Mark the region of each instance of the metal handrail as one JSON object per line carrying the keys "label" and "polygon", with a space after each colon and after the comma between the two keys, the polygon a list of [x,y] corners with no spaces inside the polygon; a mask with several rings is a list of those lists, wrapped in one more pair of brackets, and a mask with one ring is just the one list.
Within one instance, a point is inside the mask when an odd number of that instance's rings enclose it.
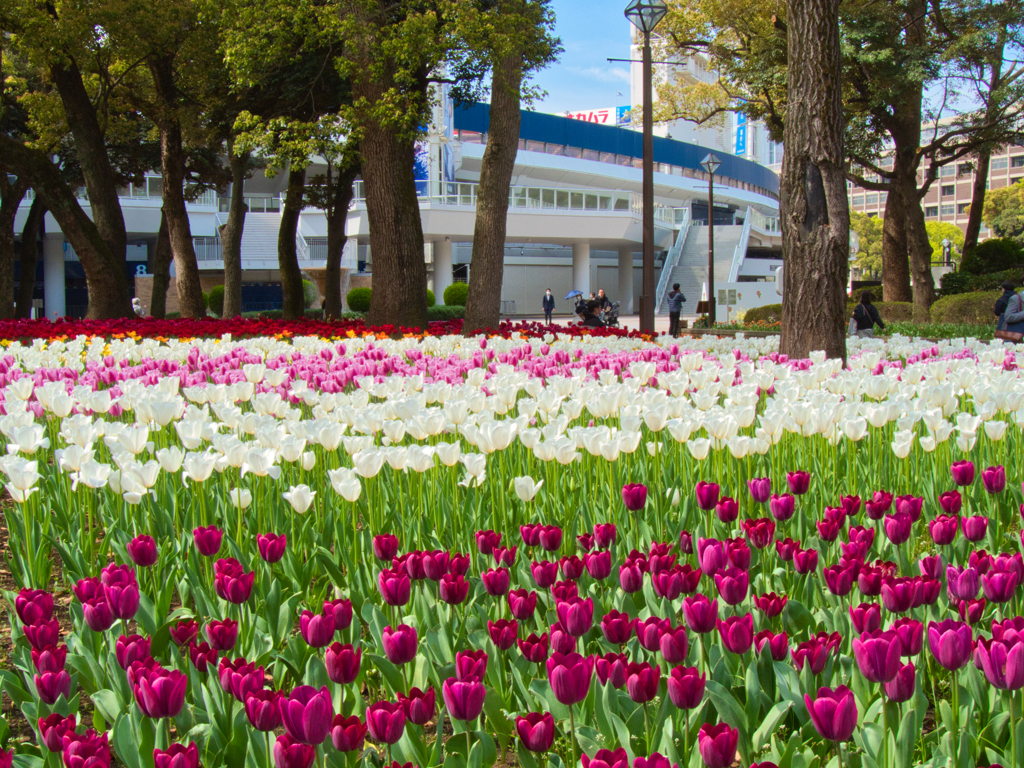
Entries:
{"label": "metal handrail", "polygon": [[685,208],[677,237],[666,257],[656,292],[656,300],[655,315],[660,313],[671,272],[677,264],[687,237],[691,221],[689,208]]}
{"label": "metal handrail", "polygon": [[745,215],[743,228],[741,232],[740,239],[735,247],[727,282],[732,283],[737,281],[740,267],[747,250],[752,223],[752,209],[748,207]]}

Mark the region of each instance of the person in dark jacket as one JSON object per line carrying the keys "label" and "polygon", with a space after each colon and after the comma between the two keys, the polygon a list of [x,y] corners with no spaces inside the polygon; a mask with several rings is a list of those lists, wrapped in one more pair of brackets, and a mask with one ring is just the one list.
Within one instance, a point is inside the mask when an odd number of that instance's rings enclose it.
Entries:
{"label": "person in dark jacket", "polygon": [[1016,286],[1011,280],[1006,280],[1000,286],[1004,292],[995,303],[993,310],[993,314],[998,317],[1002,315],[1006,310],[1009,301],[1016,292]]}
{"label": "person in dark jacket", "polygon": [[587,301],[586,309],[587,309],[582,321],[582,325],[586,327],[595,327],[597,328],[604,327],[604,324],[597,314],[599,306],[596,300]]}
{"label": "person in dark jacket", "polygon": [[545,319],[547,325],[552,325],[552,314],[555,307],[555,299],[549,287],[546,292],[542,302]]}
{"label": "person in dark jacket", "polygon": [[860,302],[854,309],[853,318],[856,323],[856,336],[864,338],[873,337],[875,324],[884,330],[885,326],[876,308],[872,303],[873,294],[866,290],[861,293]]}
{"label": "person in dark jacket", "polygon": [[679,324],[682,305],[686,300],[684,295],[680,290],[680,284],[674,283],[671,290],[668,294],[669,324],[669,335],[673,337],[677,337],[679,332]]}

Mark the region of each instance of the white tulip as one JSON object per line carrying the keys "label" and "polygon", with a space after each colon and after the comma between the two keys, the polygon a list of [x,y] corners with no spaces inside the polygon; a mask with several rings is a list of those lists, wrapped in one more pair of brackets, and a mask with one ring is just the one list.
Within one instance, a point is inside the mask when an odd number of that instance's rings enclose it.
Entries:
{"label": "white tulip", "polygon": [[12,430],[10,436],[11,442],[8,446],[8,452],[18,452],[28,455],[32,455],[40,448],[48,449],[50,445],[49,438],[45,437],[43,425],[31,424]]}
{"label": "white tulip", "polygon": [[205,482],[212,474],[215,469],[216,454],[208,451],[203,453],[193,452],[188,452],[185,457],[182,467],[182,482],[187,487],[189,478],[198,483]]}
{"label": "white tulip", "polygon": [[185,457],[184,451],[176,446],[161,449],[156,452],[156,459],[164,471],[174,474],[180,469]]}
{"label": "white tulip", "polygon": [[303,514],[310,508],[317,493],[313,491],[306,485],[302,484],[298,486],[291,486],[287,492],[282,493],[283,498],[290,503],[296,513]]}
{"label": "white tulip", "polygon": [[999,441],[1003,439],[1009,426],[1008,422],[1003,421],[989,420],[991,421],[986,421],[984,425],[985,431],[990,440],[995,441]]}
{"label": "white tulip", "polygon": [[276,464],[277,452],[270,448],[250,448],[246,453],[246,457],[240,468],[242,478],[250,473],[260,477],[270,476],[274,481],[280,477],[281,469]]}
{"label": "white tulip", "polygon": [[100,488],[105,486],[112,469],[109,465],[100,463],[90,460],[82,465],[77,472],[71,474],[72,484],[72,491],[76,490],[79,484],[83,484],[90,488]]}
{"label": "white tulip", "polygon": [[526,476],[514,477],[514,490],[518,497],[524,502],[528,503],[534,500],[537,493],[544,484],[544,481],[535,482],[532,477]]}
{"label": "white tulip", "polygon": [[252,494],[248,489],[240,488],[232,488],[229,492],[229,498],[234,507],[244,510],[252,503]]}
{"label": "white tulip", "polygon": [[706,459],[710,450],[710,441],[705,438],[700,438],[691,440],[686,443],[687,448],[693,457],[699,461]]}
{"label": "white tulip", "polygon": [[375,449],[371,449],[358,452],[352,455],[352,459],[355,472],[364,478],[371,478],[376,476],[382,468],[385,458],[382,451]]}
{"label": "white tulip", "polygon": [[312,451],[307,451],[302,454],[300,458],[300,466],[305,471],[309,471],[313,469],[316,463],[316,454]]}
{"label": "white tulip", "polygon": [[360,498],[362,490],[362,486],[358,479],[353,471],[347,468],[340,468],[338,469],[328,470],[328,476],[334,490],[346,500],[351,503],[355,502]]}

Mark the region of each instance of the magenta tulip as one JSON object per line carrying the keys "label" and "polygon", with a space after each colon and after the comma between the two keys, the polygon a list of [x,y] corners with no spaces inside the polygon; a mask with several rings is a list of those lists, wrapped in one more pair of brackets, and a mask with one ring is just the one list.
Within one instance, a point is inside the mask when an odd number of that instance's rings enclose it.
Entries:
{"label": "magenta tulip", "polygon": [[928,626],[928,642],[932,654],[943,668],[950,671],[955,671],[966,665],[972,656],[972,632],[969,625],[950,619],[939,622],[930,622]]}
{"label": "magenta tulip", "polygon": [[681,709],[693,709],[700,705],[704,696],[707,675],[699,674],[697,667],[674,667],[667,678],[668,694],[670,699],[674,706]]}
{"label": "magenta tulip", "polygon": [[646,485],[640,484],[626,484],[622,489],[621,493],[624,505],[628,511],[638,511],[644,508],[647,498],[648,490]]}
{"label": "magenta tulip", "polygon": [[399,546],[399,541],[396,536],[389,534],[378,534],[372,538],[372,546],[375,557],[379,560],[387,562],[392,560],[397,554]]}
{"label": "magenta tulip", "polygon": [[823,687],[818,690],[817,700],[812,700],[809,694],[804,696],[805,704],[813,724],[820,736],[829,741],[840,743],[850,739],[857,723],[858,713],[853,692],[845,686],[840,686],[834,689]]}
{"label": "magenta tulip", "polygon": [[337,751],[345,753],[362,750],[368,730],[365,724],[355,715],[346,718],[343,714],[338,714],[333,718],[330,731],[332,744]]}
{"label": "magenta tulip", "polygon": [[554,721],[550,712],[538,713],[532,712],[516,718],[516,730],[525,747],[530,751],[538,753],[544,753],[549,752],[553,744],[555,733]]}
{"label": "magenta tulip", "polygon": [[982,479],[985,490],[990,494],[998,494],[1004,492],[1006,485],[1006,474],[1003,465],[989,467],[982,471]]}
{"label": "magenta tulip", "polygon": [[771,497],[771,479],[766,477],[764,478],[752,478],[747,480],[748,489],[754,502],[760,504],[767,503]]}
{"label": "magenta tulip", "polygon": [[319,689],[306,685],[295,687],[288,696],[283,696],[279,702],[281,717],[287,734],[297,742],[313,745],[319,745],[327,738],[334,715],[331,695],[326,686]]}
{"label": "magenta tulip", "polygon": [[283,534],[279,535],[271,533],[257,535],[257,545],[259,554],[262,559],[269,564],[273,564],[278,562],[283,558],[287,544],[287,536]]}
{"label": "magenta tulip", "polygon": [[144,716],[156,719],[177,717],[183,707],[188,680],[185,674],[177,670],[169,670],[158,667],[150,671],[136,674],[133,691],[137,705]]}
{"label": "magenta tulip", "polygon": [[716,622],[719,634],[727,651],[737,654],[743,654],[749,651],[753,643],[753,616],[751,612],[741,616],[735,616]]}
{"label": "magenta tulip", "polygon": [[611,685],[616,689],[621,688],[626,684],[629,660],[626,654],[609,653],[602,656],[597,656],[595,660],[595,668],[598,681],[601,685]]}
{"label": "magenta tulip", "polygon": [[419,688],[413,687],[407,696],[398,692],[397,697],[405,712],[407,720],[415,725],[426,725],[434,718],[436,711],[436,698],[434,688],[429,688],[423,692]]}
{"label": "magenta tulip", "polygon": [[316,758],[316,749],[313,745],[302,743],[292,738],[287,733],[277,737],[273,749],[275,768],[311,768]]}
{"label": "magenta tulip", "polygon": [[951,475],[954,482],[957,486],[968,486],[973,483],[975,475],[975,469],[974,465],[971,461],[961,460],[953,463],[950,468]]}
{"label": "magenta tulip", "polygon": [[155,539],[151,536],[147,535],[141,535],[134,538],[128,543],[126,548],[129,557],[136,566],[143,567],[149,567],[156,563],[158,556]]}
{"label": "magenta tulip", "polygon": [[556,651],[546,662],[549,683],[556,699],[562,704],[570,705],[581,702],[585,699],[589,691],[595,662],[592,656],[584,657],[577,653],[562,654]]}
{"label": "magenta tulip", "polygon": [[165,750],[154,749],[153,755],[155,768],[199,768],[199,756],[198,747],[194,742],[190,742],[187,746],[179,743],[172,744]]}
{"label": "magenta tulip", "polygon": [[660,666],[644,663],[628,663],[627,670],[626,688],[630,699],[637,703],[643,704],[652,700],[657,696],[660,680]]}
{"label": "magenta tulip", "polygon": [[460,680],[453,677],[447,679],[442,685],[442,694],[449,716],[454,719],[464,721],[471,721],[479,717],[482,710],[486,694],[485,687],[478,677],[470,677]]}
{"label": "magenta tulip", "polygon": [[220,529],[215,526],[200,527],[193,530],[193,537],[195,546],[201,555],[205,557],[211,557],[217,554],[221,548],[223,533]]}
{"label": "magenta tulip", "polygon": [[901,664],[894,679],[884,684],[884,689],[887,697],[892,701],[899,703],[907,701],[913,696],[915,689],[915,666],[911,663]]}
{"label": "magenta tulip", "polygon": [[326,611],[316,614],[305,609],[300,616],[300,633],[307,644],[313,648],[323,648],[330,644],[335,634],[334,619],[333,611]]}
{"label": "magenta tulip", "polygon": [[411,661],[415,658],[418,647],[418,636],[415,628],[401,623],[394,629],[390,626],[386,626],[382,633],[383,650],[388,660],[397,665],[402,665]]}
{"label": "magenta tulip", "polygon": [[336,642],[326,648],[325,657],[325,665],[328,677],[333,682],[340,685],[348,685],[355,681],[359,673],[361,664],[361,649],[354,649],[352,645],[345,645]]}
{"label": "magenta tulip", "polygon": [[902,644],[896,632],[876,630],[872,632],[864,632],[852,641],[852,647],[855,659],[862,675],[872,683],[886,683],[894,679],[899,669]]}
{"label": "magenta tulip", "polygon": [[706,723],[701,726],[698,736],[698,749],[706,768],[727,768],[732,765],[735,759],[739,736],[739,732],[724,723],[712,726]]}
{"label": "magenta tulip", "polygon": [[390,745],[398,742],[404,733],[407,717],[404,709],[400,703],[394,702],[381,701],[369,706],[366,712],[366,725],[371,738],[378,742]]}

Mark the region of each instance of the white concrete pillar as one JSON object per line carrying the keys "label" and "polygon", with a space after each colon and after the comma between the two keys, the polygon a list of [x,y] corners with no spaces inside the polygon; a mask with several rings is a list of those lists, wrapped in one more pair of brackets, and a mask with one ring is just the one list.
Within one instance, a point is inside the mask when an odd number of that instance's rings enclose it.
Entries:
{"label": "white concrete pillar", "polygon": [[435,298],[438,304],[444,304],[443,297],[445,289],[451,285],[453,281],[452,254],[452,242],[447,238],[433,242],[433,278]]}
{"label": "white concrete pillar", "polygon": [[590,288],[590,242],[577,242],[572,245],[572,289],[581,291],[585,299],[589,298]]}
{"label": "white concrete pillar", "polygon": [[632,245],[619,246],[618,253],[618,293],[617,300],[621,302],[620,307],[620,313],[626,315],[633,313],[634,278],[634,253]]}
{"label": "white concrete pillar", "polygon": [[65,263],[64,240],[62,233],[48,234],[44,237],[43,255],[44,263],[43,275],[44,283],[44,316],[52,321],[56,317],[63,317],[66,311],[65,294]]}

